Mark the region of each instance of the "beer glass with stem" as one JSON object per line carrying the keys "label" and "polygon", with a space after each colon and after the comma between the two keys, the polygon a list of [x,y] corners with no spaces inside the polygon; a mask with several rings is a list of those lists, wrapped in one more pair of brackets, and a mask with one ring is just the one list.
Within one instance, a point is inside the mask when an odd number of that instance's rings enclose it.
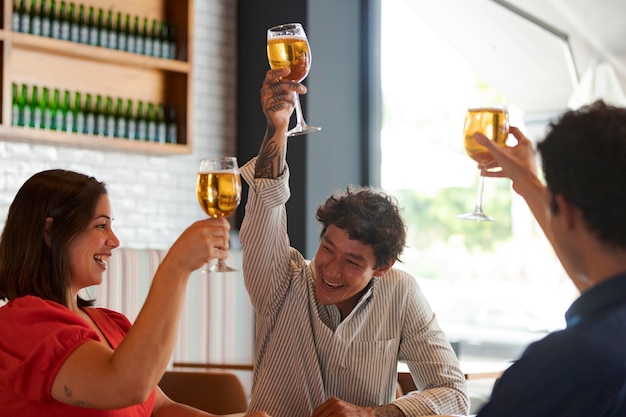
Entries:
{"label": "beer glass with stem", "polygon": [[[220,158],[205,158],[201,160],[197,175],[196,192],[199,203],[204,212],[208,215],[214,218],[221,217],[226,217],[235,212],[240,202],[241,196],[241,184],[239,168],[235,157],[222,157]],[[217,263],[210,267],[207,263],[202,269],[202,273],[215,272],[224,272],[235,271],[236,269],[226,265],[223,259],[218,259]]]}
{"label": "beer glass with stem", "polygon": [[[478,132],[481,133],[500,146],[505,146],[509,131],[509,122],[508,111],[506,107],[500,104],[481,107],[468,108],[464,123],[464,146],[467,153],[470,157],[479,163],[490,159],[492,157],[487,149],[475,142],[474,134]],[[479,179],[475,206],[474,211],[457,216],[461,219],[480,221],[494,221],[494,219],[484,213],[482,205],[484,184],[484,177],[479,172]]]}
{"label": "beer glass with stem", "polygon": [[[282,79],[289,81],[300,82],[306,78],[310,69],[311,63],[311,56],[310,47],[306,33],[300,23],[290,23],[276,26],[267,30],[267,52],[269,64],[272,69],[283,68],[291,68],[291,73]],[[309,125],[305,122],[302,112],[298,93],[294,93],[295,108],[296,114],[296,125],[286,133],[290,136],[300,135],[321,130],[321,128]]]}

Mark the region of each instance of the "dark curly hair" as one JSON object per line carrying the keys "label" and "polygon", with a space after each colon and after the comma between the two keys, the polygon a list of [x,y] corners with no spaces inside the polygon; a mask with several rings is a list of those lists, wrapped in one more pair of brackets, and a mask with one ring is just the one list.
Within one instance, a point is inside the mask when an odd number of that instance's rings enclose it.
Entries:
{"label": "dark curly hair", "polygon": [[[547,185],[552,195],[561,195],[580,209],[589,228],[604,242],[626,248],[626,222],[623,218],[626,214],[626,109],[612,106],[600,100],[590,105],[564,113],[559,119],[552,123],[545,139],[538,146]],[[552,211],[558,210],[553,199]]]}
{"label": "dark curly hair", "polygon": [[379,190],[369,187],[348,186],[345,193],[337,193],[328,198],[323,205],[319,206],[316,213],[317,220],[322,224],[323,228],[320,236],[324,235],[329,225],[334,225],[348,232],[349,237],[362,243],[373,247],[376,258],[375,268],[397,261],[405,246],[406,236],[406,227],[399,210],[396,199]]}

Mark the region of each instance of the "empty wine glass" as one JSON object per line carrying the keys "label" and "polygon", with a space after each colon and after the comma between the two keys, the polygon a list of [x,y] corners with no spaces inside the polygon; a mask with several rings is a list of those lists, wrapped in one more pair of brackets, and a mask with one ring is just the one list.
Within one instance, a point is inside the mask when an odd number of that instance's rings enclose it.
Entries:
{"label": "empty wine glass", "polygon": [[[240,175],[236,157],[223,157],[221,158],[206,158],[201,160],[197,175],[196,192],[199,203],[204,212],[208,215],[214,218],[221,217],[227,217],[235,212],[240,202],[241,196],[241,186]],[[236,269],[229,266],[224,263],[223,259],[218,259],[217,263],[209,268],[207,264],[203,267],[202,272],[223,272],[236,271]]]}
{"label": "empty wine glass", "polygon": [[[474,133],[481,133],[500,146],[505,146],[509,131],[509,122],[508,111],[505,106],[499,105],[469,108],[466,114],[464,125],[464,146],[467,153],[470,157],[479,163],[491,159],[492,157],[487,148],[477,143],[474,138]],[[475,207],[473,212],[467,213],[457,216],[461,219],[480,221],[494,221],[495,219],[487,215],[483,211],[482,203],[484,184],[484,177],[479,173],[479,180]]]}
{"label": "empty wine glass", "polygon": [[[311,58],[310,47],[306,33],[300,23],[292,23],[275,26],[267,30],[267,53],[270,66],[272,69],[283,68],[291,68],[290,74],[282,78],[288,81],[300,82],[306,78],[310,69],[311,63]],[[321,130],[320,127],[308,125],[305,121],[302,112],[298,93],[294,93],[295,98],[296,124],[292,129],[287,132],[287,136],[293,136],[300,135]]]}

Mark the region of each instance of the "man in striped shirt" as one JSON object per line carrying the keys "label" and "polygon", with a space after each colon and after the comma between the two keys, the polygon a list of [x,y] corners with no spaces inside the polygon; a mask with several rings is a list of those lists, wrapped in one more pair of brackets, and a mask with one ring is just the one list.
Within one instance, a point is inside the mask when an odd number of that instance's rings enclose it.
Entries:
{"label": "man in striped shirt", "polygon": [[[286,164],[287,130],[293,107],[293,92],[305,93],[306,89],[302,84],[279,81],[289,73],[288,69],[268,70],[261,92],[263,111],[267,120],[267,131],[258,156],[241,168],[242,176],[250,186],[246,211],[240,234],[243,250],[243,270],[247,289],[256,312],[255,371],[249,412],[261,409],[274,417],[379,416],[416,416],[436,414],[467,414],[469,405],[464,376],[456,356],[413,277],[392,267],[405,246],[406,228],[393,199],[379,191],[364,187],[349,187],[345,194],[332,196],[316,211],[323,228],[320,244],[314,259],[309,262],[288,243],[285,203],[289,197],[289,171]],[[418,390],[395,400],[398,360],[407,363]]]}

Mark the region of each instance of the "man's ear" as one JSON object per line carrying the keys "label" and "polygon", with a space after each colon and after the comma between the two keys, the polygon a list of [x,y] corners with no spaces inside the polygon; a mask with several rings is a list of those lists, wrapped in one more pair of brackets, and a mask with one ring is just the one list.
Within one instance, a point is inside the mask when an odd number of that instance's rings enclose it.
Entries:
{"label": "man's ear", "polygon": [[569,229],[573,227],[575,222],[579,220],[579,215],[578,208],[560,194],[554,195],[554,203],[557,207],[558,212],[559,216],[563,219],[565,226]]}
{"label": "man's ear", "polygon": [[379,277],[383,275],[389,271],[393,266],[395,264],[395,260],[389,263],[390,264],[380,266],[374,270],[374,276]]}
{"label": "man's ear", "polygon": [[50,236],[51,229],[54,219],[50,217],[47,217],[45,221],[44,233],[43,237],[44,241],[48,247],[51,247],[51,234]]}

